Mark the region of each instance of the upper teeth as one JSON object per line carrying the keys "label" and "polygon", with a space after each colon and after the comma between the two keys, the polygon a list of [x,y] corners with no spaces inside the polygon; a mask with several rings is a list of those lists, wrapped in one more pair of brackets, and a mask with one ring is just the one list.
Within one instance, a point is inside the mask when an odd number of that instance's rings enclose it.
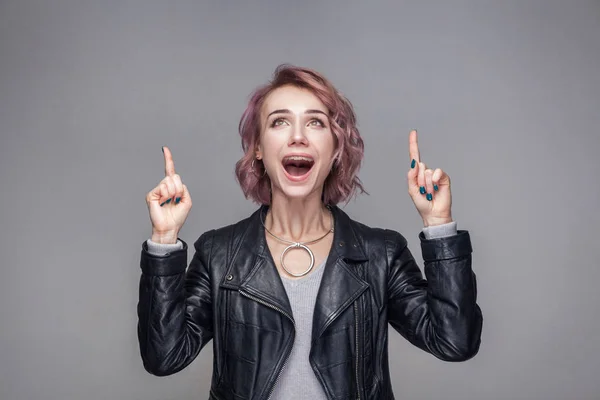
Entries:
{"label": "upper teeth", "polygon": [[300,156],[288,156],[290,157],[286,157],[286,160],[305,161],[310,162],[312,162],[312,159],[308,157]]}

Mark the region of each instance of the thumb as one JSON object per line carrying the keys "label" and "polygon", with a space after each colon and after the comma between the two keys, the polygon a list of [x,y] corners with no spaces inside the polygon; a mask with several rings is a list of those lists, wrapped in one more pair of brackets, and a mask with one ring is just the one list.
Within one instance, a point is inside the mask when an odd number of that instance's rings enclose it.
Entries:
{"label": "thumb", "polygon": [[407,174],[407,178],[408,190],[410,195],[414,195],[419,194],[418,176],[419,168],[420,163],[416,162],[415,163],[414,168],[410,168]]}
{"label": "thumb", "polygon": [[191,196],[186,185],[184,184],[182,184],[183,189],[183,193],[181,198],[180,203],[188,204],[191,203]]}
{"label": "thumb", "polygon": [[147,194],[146,195],[146,204],[148,204],[148,208],[149,208],[153,207],[156,203],[160,208],[160,206],[159,202],[162,195],[162,189],[160,183],[158,185]]}
{"label": "thumb", "polygon": [[159,203],[162,195],[162,191],[160,183],[148,193],[146,197],[146,202],[148,207],[150,211],[156,211],[160,209],[161,208]]}

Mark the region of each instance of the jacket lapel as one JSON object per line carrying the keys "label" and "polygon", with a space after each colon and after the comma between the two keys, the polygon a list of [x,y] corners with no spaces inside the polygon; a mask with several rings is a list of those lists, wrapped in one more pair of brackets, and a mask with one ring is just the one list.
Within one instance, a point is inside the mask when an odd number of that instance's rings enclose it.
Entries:
{"label": "jacket lapel", "polygon": [[[234,233],[232,238],[231,261],[225,278],[220,286],[237,289],[268,305],[279,309],[292,318],[292,310],[283,283],[272,258],[266,242],[265,232],[261,221],[268,207],[262,206],[249,217],[247,226],[242,235]],[[236,240],[238,235],[240,239]]]}
{"label": "jacket lapel", "polygon": [[326,263],[318,293],[313,317],[312,340],[316,340],[335,319],[369,287],[368,283],[357,274],[354,263],[367,261],[368,259],[363,249],[362,244],[358,239],[351,225],[351,221],[347,214],[336,206],[331,207],[334,217],[334,238],[331,250]]}

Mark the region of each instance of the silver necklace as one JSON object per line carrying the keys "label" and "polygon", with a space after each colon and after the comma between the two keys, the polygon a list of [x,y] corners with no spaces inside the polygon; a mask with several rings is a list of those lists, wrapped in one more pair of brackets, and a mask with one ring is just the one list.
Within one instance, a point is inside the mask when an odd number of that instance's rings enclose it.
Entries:
{"label": "silver necklace", "polygon": [[[327,207],[330,212],[331,222],[331,229],[327,231],[324,235],[314,240],[303,242],[296,242],[287,240],[279,237],[272,233],[266,226],[263,219],[261,217],[261,222],[265,230],[272,236],[278,240],[285,243],[289,244],[283,251],[280,257],[280,263],[283,269],[289,274],[295,277],[301,277],[309,273],[312,269],[314,265],[315,258],[313,252],[306,246],[309,244],[313,244],[321,240],[329,234],[334,232],[334,223],[333,214],[329,208]],[[287,252],[295,248],[299,248],[305,250],[309,255],[311,260],[308,269],[301,273],[297,274],[293,273],[287,269],[284,262],[284,258]]]}

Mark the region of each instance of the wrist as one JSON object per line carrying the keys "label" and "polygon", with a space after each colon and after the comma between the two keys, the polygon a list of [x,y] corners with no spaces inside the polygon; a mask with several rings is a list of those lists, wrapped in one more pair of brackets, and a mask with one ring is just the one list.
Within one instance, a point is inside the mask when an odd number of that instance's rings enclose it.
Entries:
{"label": "wrist", "polygon": [[155,233],[153,232],[151,239],[153,242],[163,244],[176,244],[178,239],[178,232],[159,233]]}
{"label": "wrist", "polygon": [[437,218],[424,219],[423,222],[424,226],[427,227],[433,226],[446,224],[454,221],[450,215],[449,217]]}

